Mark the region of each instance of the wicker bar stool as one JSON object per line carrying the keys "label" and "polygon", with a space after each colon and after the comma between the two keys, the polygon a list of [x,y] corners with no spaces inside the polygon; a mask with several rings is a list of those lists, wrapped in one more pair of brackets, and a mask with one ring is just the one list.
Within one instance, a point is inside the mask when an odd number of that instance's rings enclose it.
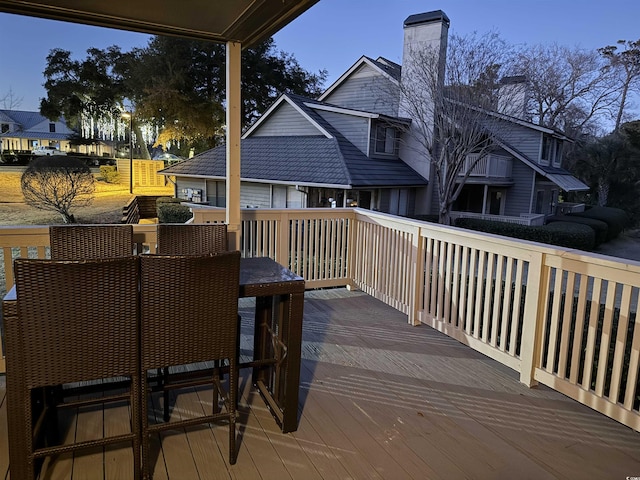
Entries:
{"label": "wicker bar stool", "polygon": [[[7,401],[12,414],[8,419],[11,478],[33,479],[44,457],[99,446],[129,442],[133,448],[134,478],[141,478],[141,436],[140,409],[139,332],[139,259],[134,256],[113,259],[100,259],[77,261],[62,261],[42,259],[15,259],[15,275],[18,317],[5,325],[7,336]],[[73,408],[83,405],[99,405],[107,402],[127,400],[130,406],[130,432],[93,440],[62,444],[50,435],[58,429],[58,409],[65,407]],[[86,401],[65,402],[55,394],[55,386],[122,377],[130,378],[128,392],[124,394],[106,395]],[[103,415],[109,415],[109,409],[103,409]]]}
{"label": "wicker bar stool", "polygon": [[[141,257],[141,377],[143,394],[142,405],[142,462],[145,479],[150,475],[150,435],[155,432],[225,419],[229,421],[229,462],[234,465],[236,458],[236,414],[238,379],[238,310],[240,253],[236,251],[204,256],[172,256],[146,255]],[[151,391],[149,384],[149,371],[177,365],[187,365],[226,359],[229,364],[229,384],[226,393],[220,382],[220,363],[216,363],[212,374],[206,381],[215,389],[212,411],[206,416],[149,424],[148,397]],[[180,382],[180,375],[176,373],[160,384],[165,389],[174,389],[202,384],[189,379],[185,382]],[[218,404],[220,397],[225,401],[226,412],[220,411]]]}
{"label": "wicker bar stool", "polygon": [[[227,224],[157,224],[157,255],[196,255],[215,254],[228,250]],[[164,420],[169,421],[169,391],[165,389],[164,398]],[[160,382],[169,375],[169,368],[163,368],[159,373]]]}
{"label": "wicker bar stool", "polygon": [[53,225],[49,227],[51,254],[51,259],[58,259],[75,260],[93,258],[109,258],[127,256],[132,256],[134,248],[132,225],[127,224],[109,225]]}
{"label": "wicker bar stool", "polygon": [[227,251],[228,247],[227,232],[227,224],[159,224],[157,228],[157,253],[163,255],[195,255],[210,254]]}

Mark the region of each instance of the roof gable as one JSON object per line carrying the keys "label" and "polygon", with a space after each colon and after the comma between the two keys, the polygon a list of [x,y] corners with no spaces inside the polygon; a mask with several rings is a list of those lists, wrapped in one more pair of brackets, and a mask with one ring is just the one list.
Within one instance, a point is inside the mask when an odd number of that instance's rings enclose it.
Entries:
{"label": "roof gable", "polygon": [[309,116],[307,111],[301,108],[299,104],[295,102],[286,94],[282,94],[269,108],[243,135],[242,138],[249,138],[263,126],[268,123],[270,118],[285,104],[290,106],[296,110],[300,115],[300,120],[308,122],[313,127],[317,130],[318,134],[331,139],[331,135],[314,119]]}
{"label": "roof gable", "polygon": [[326,90],[318,99],[322,101],[328,97],[337,89],[349,78],[364,68],[370,68],[375,72],[385,77],[395,84],[399,84],[399,76],[396,78],[400,71],[400,66],[396,64],[397,68],[392,67],[392,63],[382,57],[378,57],[384,61],[377,61],[365,56],[363,56],[357,61]]}

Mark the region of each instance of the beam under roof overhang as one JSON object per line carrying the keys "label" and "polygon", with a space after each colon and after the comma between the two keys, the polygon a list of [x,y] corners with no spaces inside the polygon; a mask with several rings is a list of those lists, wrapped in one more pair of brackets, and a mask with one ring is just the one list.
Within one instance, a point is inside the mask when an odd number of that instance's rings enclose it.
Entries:
{"label": "beam under roof overhang", "polygon": [[169,35],[225,43],[229,41],[240,43],[245,48],[271,36],[320,0],[178,0],[80,0],[0,0],[0,12],[10,13],[132,31],[158,35]]}

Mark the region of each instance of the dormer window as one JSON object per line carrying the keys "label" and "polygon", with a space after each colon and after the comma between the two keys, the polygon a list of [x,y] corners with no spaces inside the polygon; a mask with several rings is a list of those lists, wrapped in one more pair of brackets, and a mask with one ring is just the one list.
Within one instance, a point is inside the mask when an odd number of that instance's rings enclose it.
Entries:
{"label": "dormer window", "polygon": [[543,137],[542,149],[540,161],[541,164],[548,165],[560,166],[562,157],[562,150],[563,145],[561,140],[552,137],[552,136],[545,134]]}
{"label": "dormer window", "polygon": [[50,123],[49,125],[49,129],[50,133],[55,133],[56,129],[56,124],[54,123]]}
{"label": "dormer window", "polygon": [[380,154],[387,154],[391,155],[395,153],[396,137],[396,130],[393,128],[383,124],[379,124],[376,126],[375,147],[375,153]]}
{"label": "dormer window", "polygon": [[1,124],[0,125],[0,133],[5,134],[3,133],[8,133],[10,129],[10,125],[7,123],[3,123]]}

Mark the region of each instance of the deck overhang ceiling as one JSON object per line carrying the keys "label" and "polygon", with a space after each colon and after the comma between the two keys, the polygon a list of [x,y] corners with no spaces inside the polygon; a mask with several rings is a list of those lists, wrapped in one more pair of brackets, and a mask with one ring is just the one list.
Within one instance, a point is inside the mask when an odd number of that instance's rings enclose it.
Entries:
{"label": "deck overhang ceiling", "polygon": [[320,0],[60,0],[38,1],[0,0],[0,12],[17,14],[159,35],[168,35],[219,42],[239,42],[245,48],[271,36]]}

